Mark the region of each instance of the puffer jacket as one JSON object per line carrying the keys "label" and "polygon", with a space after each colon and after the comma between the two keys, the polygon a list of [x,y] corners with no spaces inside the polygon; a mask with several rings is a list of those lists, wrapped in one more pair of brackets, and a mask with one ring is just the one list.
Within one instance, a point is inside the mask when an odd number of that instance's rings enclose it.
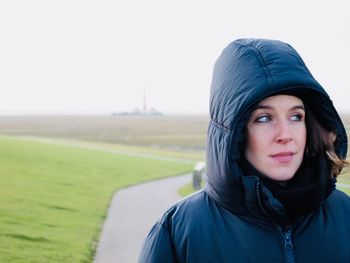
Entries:
{"label": "puffer jacket", "polygon": [[210,112],[211,118],[208,129],[207,154],[207,182],[204,189],[176,203],[156,222],[146,239],[139,258],[139,262],[166,263],[177,262],[181,263],[226,262],[287,262],[308,263],[312,262],[337,263],[350,262],[350,198],[344,193],[334,188],[322,201],[318,208],[296,219],[290,224],[281,220],[286,212],[282,204],[273,195],[265,185],[259,176],[243,174],[241,166],[243,135],[244,127],[254,104],[266,97],[283,92],[291,93],[296,92],[301,96],[306,96],[319,121],[328,129],[336,131],[337,137],[335,148],[338,155],[344,158],[347,152],[347,136],[343,125],[327,93],[313,77],[298,54],[290,45],[276,40],[254,39],[240,39],[228,44],[216,62],[214,69],[210,98]]}

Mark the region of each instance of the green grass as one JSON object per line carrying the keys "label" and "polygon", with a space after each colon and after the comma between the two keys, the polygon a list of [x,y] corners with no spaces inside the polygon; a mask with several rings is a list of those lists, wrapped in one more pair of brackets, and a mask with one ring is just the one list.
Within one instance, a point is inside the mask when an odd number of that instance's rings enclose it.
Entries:
{"label": "green grass", "polygon": [[[197,191],[200,191],[196,189],[193,186],[192,182],[189,183],[185,185],[180,188],[179,187],[178,193],[183,197],[187,196]],[[201,187],[203,188],[205,184],[206,183],[202,182]]]}
{"label": "green grass", "polygon": [[115,191],[126,186],[144,181],[167,176],[179,174],[192,170],[194,164],[151,159],[149,158],[134,157],[95,150],[91,150],[19,139],[0,137],[0,262],[91,262],[100,230],[104,219],[107,207]]}
{"label": "green grass", "polygon": [[[350,168],[348,167],[343,170],[345,171],[341,173],[338,177],[337,181],[340,183],[346,184],[350,185]],[[346,187],[337,187],[338,189],[343,191],[349,195],[350,195],[350,188]],[[349,160],[349,159],[350,158],[346,159]]]}
{"label": "green grass", "polygon": [[197,190],[193,188],[192,182],[190,183],[185,185],[178,190],[178,193],[182,196],[184,197],[189,195],[195,192]]}
{"label": "green grass", "polygon": [[[45,138],[29,136],[15,136],[18,138],[48,143],[51,144],[66,145],[86,149],[91,149],[98,150],[106,152],[113,152],[122,153],[128,155],[134,155],[149,156],[155,158],[171,159],[180,161],[181,162],[192,162],[203,161],[205,158],[205,151],[192,151],[172,150],[168,150],[161,148],[149,147],[130,145],[117,144],[104,142],[94,142],[73,140],[58,138]],[[0,135],[1,137],[5,138],[8,136]]]}

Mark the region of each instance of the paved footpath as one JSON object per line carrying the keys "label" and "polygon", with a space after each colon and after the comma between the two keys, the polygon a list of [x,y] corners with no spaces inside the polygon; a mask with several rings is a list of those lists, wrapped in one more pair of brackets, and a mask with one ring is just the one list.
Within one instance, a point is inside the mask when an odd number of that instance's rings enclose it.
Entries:
{"label": "paved footpath", "polygon": [[140,252],[143,242],[151,228],[158,218],[174,203],[181,198],[177,192],[180,187],[191,181],[191,174],[174,177],[146,183],[130,187],[117,192],[113,198],[109,208],[107,218],[104,224],[95,256],[94,263],[133,263],[137,262],[139,252]]}

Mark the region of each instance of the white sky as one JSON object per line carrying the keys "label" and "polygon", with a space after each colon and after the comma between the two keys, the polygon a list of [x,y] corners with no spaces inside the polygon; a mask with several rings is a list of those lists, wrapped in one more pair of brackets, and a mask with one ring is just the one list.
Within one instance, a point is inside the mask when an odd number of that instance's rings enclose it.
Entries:
{"label": "white sky", "polygon": [[208,112],[208,100],[213,64],[223,48],[234,39],[244,37],[275,38],[292,44],[299,52],[315,77],[330,94],[338,110],[350,112],[350,91],[348,87],[350,52],[350,16],[347,1],[301,0],[288,1],[280,0],[235,1],[181,0],[174,1],[158,0],[116,0],[112,1],[62,0],[22,1],[0,1],[0,113],[11,111],[121,111],[142,107],[144,88],[147,95],[147,106],[166,112]]}

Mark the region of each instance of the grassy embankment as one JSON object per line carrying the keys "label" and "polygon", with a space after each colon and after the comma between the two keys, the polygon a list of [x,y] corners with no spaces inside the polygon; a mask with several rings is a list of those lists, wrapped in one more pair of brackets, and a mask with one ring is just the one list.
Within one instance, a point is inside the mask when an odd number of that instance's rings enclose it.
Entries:
{"label": "grassy embankment", "polygon": [[180,151],[201,152],[205,151],[206,134],[208,122],[208,117],[204,116],[0,116],[0,134],[33,136],[43,138],[58,138],[63,139],[105,143],[112,144],[117,144],[150,147],[154,149],[165,149],[173,151]]}
{"label": "grassy embankment", "polygon": [[[116,154],[100,150],[84,149],[8,137],[0,137],[0,258],[0,262],[12,263],[27,262],[91,262],[101,226],[103,222],[108,204],[115,191],[126,186],[152,179],[183,173],[192,169],[193,164],[189,163],[151,159],[150,158]],[[134,149],[124,146],[124,151]],[[162,150],[157,150],[159,155]]]}
{"label": "grassy embankment", "polygon": [[204,159],[205,138],[208,119],[204,116],[32,116],[0,116],[0,134],[22,137],[22,140],[0,137],[0,262],[14,263],[25,262],[91,262],[99,234],[109,202],[114,192],[123,187],[143,181],[181,173],[192,170],[194,162]]}
{"label": "grassy embankment", "polygon": [[[0,133],[27,137],[20,139],[8,137],[0,137],[0,252],[0,262],[91,262],[98,235],[105,215],[106,209],[114,191],[131,184],[143,181],[184,172],[192,169],[195,161],[204,160],[207,117],[149,116],[88,117],[74,116],[69,117],[61,116],[39,117],[0,117]],[[191,185],[187,185],[187,192],[192,192]]]}

